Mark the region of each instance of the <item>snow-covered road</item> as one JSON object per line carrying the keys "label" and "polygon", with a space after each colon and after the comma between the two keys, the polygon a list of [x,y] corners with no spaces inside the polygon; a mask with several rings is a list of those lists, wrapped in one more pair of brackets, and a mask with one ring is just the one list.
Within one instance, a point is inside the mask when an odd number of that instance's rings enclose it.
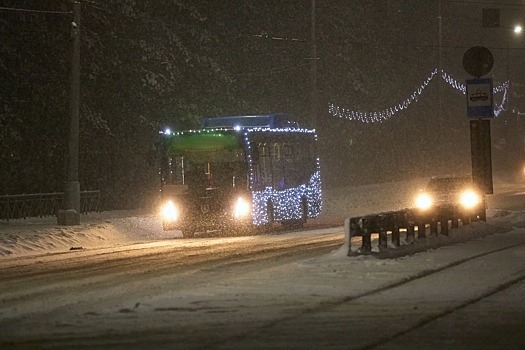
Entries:
{"label": "snow-covered road", "polygon": [[[387,348],[465,348],[504,345],[508,348],[525,344],[525,336],[515,328],[525,320],[525,305],[523,298],[525,267],[525,230],[494,223],[479,223],[458,229],[455,234],[473,236],[475,231],[485,231],[486,237],[401,258],[380,260],[370,256],[348,258],[342,245],[343,233],[335,229],[250,237],[180,240],[90,250],[54,255],[7,259],[0,272],[0,342],[2,349],[15,348],[165,348],[201,349],[206,348],[340,348],[359,349],[372,347]],[[464,333],[452,328],[446,320],[467,327]],[[499,333],[486,332],[493,322]]]}
{"label": "snow-covered road", "polygon": [[[522,327],[525,321],[525,214],[521,211],[490,209],[488,222],[475,223],[452,231],[450,237],[431,237],[410,247],[410,255],[394,259],[379,259],[373,256],[348,257],[342,227],[245,237],[180,239],[161,235],[154,220],[147,216],[117,217],[85,223],[77,233],[85,233],[83,242],[73,236],[63,235],[65,242],[49,255],[44,249],[51,239],[19,240],[28,247],[21,249],[14,244],[3,246],[13,251],[0,259],[0,349],[39,348],[149,349],[153,348],[214,349],[247,348],[296,349],[366,349],[370,348],[393,349],[522,349],[525,343]],[[328,206],[344,206],[345,211],[359,216],[367,205],[385,211],[390,204],[377,205],[373,198],[351,207],[349,199],[339,205],[334,196]],[[93,248],[71,251],[62,247],[93,241]],[[329,211],[327,222],[341,214]],[[22,232],[12,224],[9,233]],[[33,230],[32,235],[39,236],[41,231]]]}

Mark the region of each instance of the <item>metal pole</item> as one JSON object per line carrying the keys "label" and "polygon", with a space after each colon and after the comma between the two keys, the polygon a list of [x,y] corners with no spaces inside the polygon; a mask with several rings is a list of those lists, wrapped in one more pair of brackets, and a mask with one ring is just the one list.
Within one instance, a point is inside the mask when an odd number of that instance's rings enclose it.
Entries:
{"label": "metal pole", "polygon": [[510,38],[508,34],[507,36],[507,44],[506,61],[506,77],[507,81],[510,81],[509,70],[510,52]]}
{"label": "metal pole", "polygon": [[67,181],[65,184],[64,194],[63,211],[59,211],[58,224],[65,225],[74,225],[80,223],[80,185],[78,179],[79,157],[79,116],[80,94],[80,36],[81,4],[75,0],[73,3],[73,20],[71,24],[72,51],[70,85],[70,128],[68,156],[68,166]]}
{"label": "metal pole", "polygon": [[[438,13],[439,11],[438,20],[438,73],[441,78],[442,74],[442,2],[443,1],[439,0],[438,5]],[[438,114],[442,114],[442,86],[441,81],[439,81],[438,88],[438,104],[439,102],[438,109]]]}
{"label": "metal pole", "polygon": [[316,32],[316,0],[311,0],[311,23],[310,27],[311,31],[311,54],[310,61],[311,59],[310,78],[311,89],[310,102],[310,111],[311,115],[310,120],[313,128],[317,128],[317,102],[318,98],[317,87],[317,61]]}

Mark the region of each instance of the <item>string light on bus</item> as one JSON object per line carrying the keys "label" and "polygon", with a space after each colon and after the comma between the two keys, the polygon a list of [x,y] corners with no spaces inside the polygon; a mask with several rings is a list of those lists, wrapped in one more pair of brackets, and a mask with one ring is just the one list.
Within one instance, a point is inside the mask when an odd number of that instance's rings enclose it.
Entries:
{"label": "string light on bus", "polygon": [[[307,184],[303,184],[297,187],[281,190],[277,190],[267,186],[264,190],[254,191],[253,186],[255,177],[254,172],[254,168],[250,138],[250,133],[263,131],[268,132],[293,133],[313,133],[316,140],[317,136],[314,129],[288,128],[281,129],[261,128],[251,128],[245,130],[244,137],[246,147],[250,184],[250,190],[252,193],[252,220],[255,225],[259,225],[266,224],[270,222],[268,203],[271,202],[274,208],[281,208],[278,212],[283,217],[275,218],[281,220],[289,220],[294,218],[301,217],[303,208],[300,198],[306,198],[308,203],[316,202],[315,198],[321,198],[321,179],[319,170],[314,173]],[[322,207],[322,200],[319,200],[318,205],[308,205],[308,217],[316,216],[320,214]],[[316,161],[317,170],[320,169],[320,162],[318,157]]]}
{"label": "string light on bus", "polygon": [[[406,109],[414,102],[418,102],[419,97],[437,74],[438,70],[434,69],[421,85],[406,99],[392,107],[387,108],[381,111],[369,112],[362,112],[338,106],[333,103],[328,104],[328,110],[329,114],[335,117],[352,121],[357,121],[365,123],[380,123],[391,118],[399,112]],[[505,107],[508,102],[507,94],[509,89],[509,83],[508,81],[492,89],[495,95],[503,92],[503,96],[500,104],[495,106],[495,116],[499,115],[502,111],[507,109]],[[447,83],[451,87],[459,91],[464,95],[466,94],[466,88],[465,84],[459,82],[450,75],[442,70],[440,75],[441,79]]]}
{"label": "string light on bus", "polygon": [[[267,186],[264,190],[252,192],[254,206],[252,211],[253,223],[257,225],[266,224],[270,222],[268,207],[268,203],[272,201],[274,208],[282,208],[278,212],[281,216],[275,219],[282,220],[288,220],[301,217],[303,208],[302,203],[298,198],[305,197],[309,203],[315,202],[315,193],[321,193],[321,186],[320,171],[317,171],[310,179],[307,185],[304,184],[297,187],[279,191]],[[318,206],[308,206],[308,216],[318,216],[323,208],[320,200]],[[283,207],[287,210],[282,210]]]}

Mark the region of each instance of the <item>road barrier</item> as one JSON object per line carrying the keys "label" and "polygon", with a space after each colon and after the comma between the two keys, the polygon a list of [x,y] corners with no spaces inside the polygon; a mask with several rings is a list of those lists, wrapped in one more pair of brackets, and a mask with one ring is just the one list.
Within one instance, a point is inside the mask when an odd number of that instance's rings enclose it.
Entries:
{"label": "road barrier", "polygon": [[[8,195],[0,196],[0,220],[24,219],[32,217],[56,216],[63,203],[63,192],[57,192],[55,193],[25,194],[19,195]],[[82,214],[98,211],[100,196],[100,190],[95,190],[91,191],[80,191],[80,210]]]}
{"label": "road barrier", "polygon": [[[372,235],[376,234],[378,237],[377,242],[377,249],[379,252],[389,249],[394,249],[401,245],[401,231],[404,231],[406,235],[405,240],[407,244],[413,243],[416,239],[422,239],[427,237],[427,231],[432,235],[437,235],[439,234],[448,235],[451,228],[456,228],[460,225],[466,225],[472,221],[485,220],[485,216],[478,217],[470,215],[460,214],[457,208],[452,208],[449,207],[433,211],[431,215],[424,213],[417,209],[411,208],[394,211],[372,214],[356,217],[348,218],[345,224],[345,230],[349,248],[348,255],[365,254],[373,254],[372,245]],[[351,238],[361,236],[361,248],[356,252],[352,251]],[[388,244],[388,233],[391,232],[391,245]]]}

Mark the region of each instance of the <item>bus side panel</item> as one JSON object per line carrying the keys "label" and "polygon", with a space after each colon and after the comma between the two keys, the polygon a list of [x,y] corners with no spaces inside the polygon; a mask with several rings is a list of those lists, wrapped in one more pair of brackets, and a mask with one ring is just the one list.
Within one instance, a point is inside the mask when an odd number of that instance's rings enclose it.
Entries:
{"label": "bus side panel", "polygon": [[322,206],[320,172],[315,143],[315,137],[312,133],[281,131],[283,132],[256,132],[251,135],[252,162],[250,178],[250,185],[252,190],[253,212],[253,223],[257,225],[266,224],[274,221],[279,222],[298,220],[305,218],[303,211],[306,203],[307,209],[306,217],[313,218],[320,214]]}

